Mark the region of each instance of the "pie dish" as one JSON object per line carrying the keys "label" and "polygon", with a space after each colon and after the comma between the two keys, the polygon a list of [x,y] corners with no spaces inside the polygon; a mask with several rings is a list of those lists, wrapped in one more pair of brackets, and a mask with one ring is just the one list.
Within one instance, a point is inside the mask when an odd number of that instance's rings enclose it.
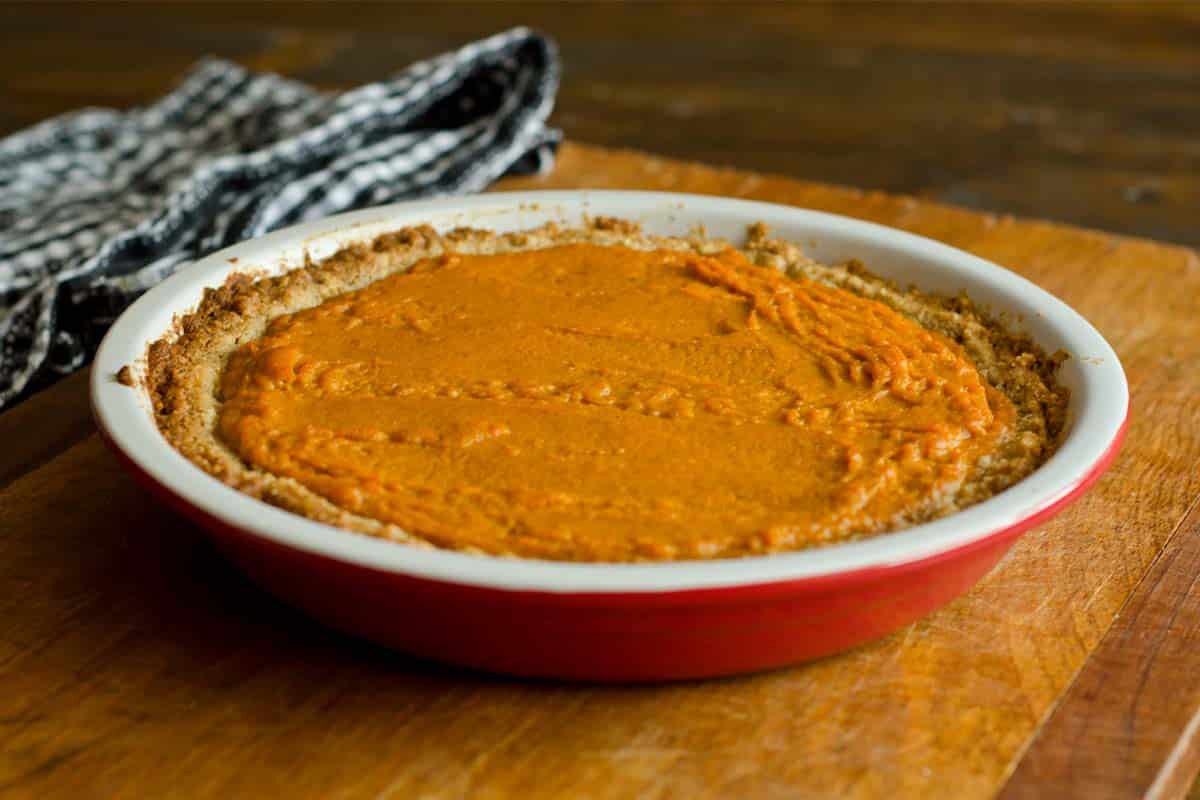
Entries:
{"label": "pie dish", "polygon": [[[1116,356],[1088,324],[1056,300],[1008,272],[945,246],[873,225],[797,209],[719,199],[657,194],[592,192],[503,195],[375,209],[282,232],[210,257],[152,291],[117,322],[98,355],[92,394],[100,427],[143,480],[206,525],[243,568],[270,588],[332,624],[434,658],[520,674],[599,679],[656,679],[720,674],[773,666],[842,649],[916,618],[966,589],[1000,557],[1019,532],[1055,511],[1097,477],[1117,448],[1127,412],[1127,388]],[[1053,400],[1064,397],[1043,385],[1044,426],[1033,473],[1006,489],[999,483],[961,503],[906,521],[911,527],[866,538],[775,555],[690,561],[660,564],[565,563],[438,550],[353,534],[268,506],[218,482],[172,450],[155,426],[155,403],[162,421],[164,375],[185,358],[168,357],[164,343],[148,361],[144,357],[151,343],[181,341],[172,328],[198,307],[203,289],[223,286],[230,275],[262,270],[277,275],[395,231],[430,225],[432,242],[465,225],[497,232],[530,230],[551,221],[575,236],[623,238],[622,244],[683,243],[698,224],[705,227],[700,250],[720,237],[764,255],[782,253],[781,241],[798,241],[821,262],[860,258],[884,279],[950,297],[964,291],[993,314],[1021,320],[1031,342],[1032,374],[1046,375],[1054,365],[1039,353],[1063,351],[1072,355],[1057,372],[1070,397],[1065,425]],[[579,229],[584,215],[632,219],[644,233],[626,225]],[[778,240],[746,238],[746,230],[760,221],[773,228]],[[132,375],[133,390],[114,381],[113,375],[133,363]],[[267,489],[262,495],[283,507],[301,509]],[[877,291],[888,284],[863,277]],[[245,474],[230,482],[248,488]],[[347,519],[325,519],[347,528]]]}

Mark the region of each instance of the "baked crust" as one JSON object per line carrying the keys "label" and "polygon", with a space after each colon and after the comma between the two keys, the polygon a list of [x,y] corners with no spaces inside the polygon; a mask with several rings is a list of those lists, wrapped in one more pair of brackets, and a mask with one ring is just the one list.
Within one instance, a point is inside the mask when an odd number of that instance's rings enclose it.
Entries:
{"label": "baked crust", "polygon": [[[207,290],[197,309],[177,320],[173,330],[150,346],[147,356],[146,382],[159,428],[170,443],[188,459],[232,487],[268,503],[338,527],[413,545],[434,546],[396,526],[350,513],[291,479],[266,473],[243,462],[214,432],[220,404],[218,383],[228,357],[239,346],[260,336],[273,318],[311,307],[413,266],[416,262],[450,251],[471,254],[512,252],[580,242],[646,249],[668,248],[713,255],[731,244],[699,234],[680,238],[647,236],[632,222],[600,217],[579,228],[545,227],[506,235],[466,228],[439,234],[428,226],[409,227],[345,249],[324,260],[266,279],[235,272],[221,288]],[[981,458],[956,492],[900,521],[899,528],[944,515],[980,501],[1012,485],[1045,461],[1057,446],[1065,421],[1067,391],[1055,383],[1055,373],[1065,354],[1046,355],[1027,337],[1010,333],[1003,324],[975,306],[968,297],[941,298],[897,286],[872,275],[857,261],[830,267],[810,260],[794,245],[771,237],[763,225],[754,225],[740,249],[752,262],[835,286],[884,303],[910,319],[957,342],[987,382],[1007,396],[1016,408],[1016,423],[992,454]]]}

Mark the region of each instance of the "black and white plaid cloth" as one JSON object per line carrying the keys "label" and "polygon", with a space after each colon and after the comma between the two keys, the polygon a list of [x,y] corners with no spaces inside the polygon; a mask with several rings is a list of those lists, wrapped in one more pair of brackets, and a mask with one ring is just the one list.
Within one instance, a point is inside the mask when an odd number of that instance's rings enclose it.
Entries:
{"label": "black and white plaid cloth", "polygon": [[477,192],[505,174],[548,169],[560,134],[547,126],[560,72],[553,42],[520,27],[412,66],[393,78],[333,96],[278,76],[253,74],[225,61],[207,60],[196,66],[177,89],[151,106],[126,112],[92,108],[53,119],[0,141],[0,408],[86,363],[108,325],[139,294],[193,260],[215,250],[280,227],[345,210],[404,199]]}

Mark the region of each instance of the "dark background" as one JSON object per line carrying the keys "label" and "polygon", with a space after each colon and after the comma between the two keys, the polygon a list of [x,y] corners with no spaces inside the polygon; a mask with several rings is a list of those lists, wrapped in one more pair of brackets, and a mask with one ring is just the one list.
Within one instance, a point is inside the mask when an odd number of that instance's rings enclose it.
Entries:
{"label": "dark background", "polygon": [[516,24],[531,24],[556,37],[566,71],[554,120],[572,139],[863,187],[913,194],[982,209],[1057,220],[1200,246],[1200,3],[871,5],[663,4],[267,4],[67,5],[43,3],[0,7],[0,135],[81,105],[129,106],[161,95],[198,56],[215,54],[336,89],[374,80],[422,58]]}

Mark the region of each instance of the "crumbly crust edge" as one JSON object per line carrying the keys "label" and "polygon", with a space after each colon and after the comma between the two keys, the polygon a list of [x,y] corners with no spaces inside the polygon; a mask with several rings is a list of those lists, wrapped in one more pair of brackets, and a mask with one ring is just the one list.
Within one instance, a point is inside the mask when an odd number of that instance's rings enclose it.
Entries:
{"label": "crumbly crust edge", "polygon": [[[636,224],[614,218],[593,218],[577,229],[551,226],[500,235],[483,229],[460,228],[441,234],[428,226],[407,227],[342,249],[326,259],[266,278],[243,272],[233,273],[220,288],[207,290],[195,310],[176,319],[171,331],[150,345],[146,355],[145,386],[151,400],[156,423],[168,442],[189,460],[228,485],[265,502],[327,524],[407,544],[432,547],[428,542],[394,525],[350,513],[292,479],[273,475],[247,465],[214,434],[219,405],[217,387],[228,356],[239,346],[260,336],[271,319],[307,308],[407,269],[422,260],[448,252],[481,253],[513,252],[581,242],[646,249],[670,248],[710,255],[733,245],[698,231],[684,238],[645,235]],[[1047,459],[1057,446],[1065,426],[1068,392],[1054,380],[1065,353],[1047,355],[1026,336],[1014,333],[963,294],[949,299],[901,287],[873,275],[856,261],[830,267],[813,261],[792,243],[772,238],[764,225],[753,225],[741,250],[752,262],[831,285],[883,302],[916,322],[959,343],[987,381],[1006,395],[1017,409],[1017,423],[1005,459],[985,457],[957,492],[897,523],[896,529],[947,514],[980,501],[1019,481]]]}

